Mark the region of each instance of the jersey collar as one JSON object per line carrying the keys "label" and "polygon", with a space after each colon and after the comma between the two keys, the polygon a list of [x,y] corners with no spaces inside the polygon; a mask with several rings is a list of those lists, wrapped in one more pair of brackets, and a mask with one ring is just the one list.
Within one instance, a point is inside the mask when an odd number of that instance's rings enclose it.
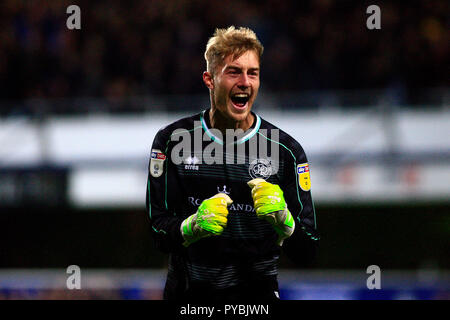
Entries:
{"label": "jersey collar", "polygon": [[[224,144],[223,140],[220,138],[214,135],[209,128],[210,126],[209,120],[207,116],[209,112],[209,108],[208,110],[203,110],[201,114],[200,113],[200,118],[202,126],[205,131],[212,140],[222,145]],[[235,142],[236,144],[240,144],[250,139],[257,133],[259,129],[261,124],[261,121],[260,116],[252,112],[255,117],[256,121],[255,121],[250,129],[249,129],[245,135]]]}

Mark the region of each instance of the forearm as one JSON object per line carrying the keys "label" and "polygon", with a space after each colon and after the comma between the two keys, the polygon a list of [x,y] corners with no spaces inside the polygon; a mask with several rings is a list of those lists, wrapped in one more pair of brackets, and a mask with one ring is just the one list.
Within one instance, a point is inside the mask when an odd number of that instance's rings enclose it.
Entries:
{"label": "forearm", "polygon": [[315,261],[319,246],[319,241],[314,236],[314,239],[306,233],[304,228],[299,224],[298,224],[296,229],[292,235],[287,239],[285,241],[282,248],[284,252],[293,263],[299,268],[307,268],[313,266]]}
{"label": "forearm", "polygon": [[161,212],[160,210],[153,208],[152,211],[154,213],[150,219],[151,233],[154,239],[155,239],[156,247],[160,250],[164,252],[174,252],[182,250],[183,248],[182,244],[184,240],[180,232],[180,227],[183,220],[182,218],[172,216],[169,212]]}

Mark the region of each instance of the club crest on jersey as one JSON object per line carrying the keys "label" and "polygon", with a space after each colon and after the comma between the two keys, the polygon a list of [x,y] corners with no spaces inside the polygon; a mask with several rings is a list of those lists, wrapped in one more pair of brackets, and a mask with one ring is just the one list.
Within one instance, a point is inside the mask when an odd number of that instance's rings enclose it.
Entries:
{"label": "club crest on jersey", "polygon": [[159,150],[156,149],[152,149],[150,159],[149,171],[152,176],[156,178],[161,176],[163,172],[163,166],[164,162],[166,159],[166,155]]}
{"label": "club crest on jersey", "polygon": [[270,161],[266,159],[255,159],[250,163],[249,168],[249,173],[252,178],[261,178],[266,180],[268,178],[273,174],[273,170],[272,166],[271,161]]}
{"label": "club crest on jersey", "polygon": [[299,184],[302,190],[305,191],[309,191],[311,187],[310,180],[310,176],[309,167],[308,163],[305,163],[297,165],[297,172],[299,180]]}

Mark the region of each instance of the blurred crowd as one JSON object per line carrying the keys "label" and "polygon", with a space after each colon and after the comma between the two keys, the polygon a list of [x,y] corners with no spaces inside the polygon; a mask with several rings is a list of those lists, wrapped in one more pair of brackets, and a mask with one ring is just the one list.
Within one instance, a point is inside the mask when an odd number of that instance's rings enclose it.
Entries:
{"label": "blurred crowd", "polygon": [[[262,63],[262,90],[269,92],[302,92],[314,90],[383,89],[392,88],[401,94],[403,103],[414,104],[416,94],[425,88],[448,88],[449,44],[449,2],[445,0],[395,1],[376,1],[381,9],[381,30],[368,30],[366,26],[368,1],[345,1],[331,0],[299,1],[275,0],[262,1],[180,0],[92,1],[3,0],[0,11],[0,97],[2,108],[8,108],[8,102],[18,103],[33,98],[53,98],[95,97],[113,101],[132,96],[207,94],[201,76],[205,68],[204,51],[206,43],[216,27],[247,26],[255,30],[265,48]],[[68,30],[66,26],[66,8],[74,3],[81,8],[81,30]]]}
{"label": "blurred crowd", "polygon": [[128,288],[93,289],[74,290],[70,290],[63,288],[24,288],[22,289],[4,289],[0,290],[0,301],[3,300],[162,300],[162,290],[152,289]]}

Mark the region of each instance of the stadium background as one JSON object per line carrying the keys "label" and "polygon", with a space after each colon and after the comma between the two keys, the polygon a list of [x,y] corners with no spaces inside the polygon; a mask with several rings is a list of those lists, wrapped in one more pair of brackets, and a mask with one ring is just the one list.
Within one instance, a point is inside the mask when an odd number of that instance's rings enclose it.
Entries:
{"label": "stadium background", "polygon": [[[297,270],[284,256],[280,263],[281,298],[289,299],[446,299],[450,298],[449,219],[450,180],[449,39],[448,27],[449,5],[447,1],[373,2],[320,0],[316,1],[113,1],[94,3],[87,1],[3,1],[0,10],[0,299],[160,299],[167,258],[155,250],[149,235],[144,205],[146,174],[150,145],[157,130],[174,119],[197,112],[208,105],[208,94],[200,78],[205,66],[203,55],[205,44],[215,27],[248,26],[255,30],[264,46],[260,94],[254,110],[298,138],[309,156],[313,191],[322,238],[319,256],[310,268]],[[366,8],[373,3],[381,7],[381,30],[366,29]],[[66,8],[74,3],[81,8],[81,30],[66,29]],[[366,268],[372,264],[381,267],[381,290],[368,290]],[[81,269],[81,290],[67,290],[67,266],[78,265]]]}

